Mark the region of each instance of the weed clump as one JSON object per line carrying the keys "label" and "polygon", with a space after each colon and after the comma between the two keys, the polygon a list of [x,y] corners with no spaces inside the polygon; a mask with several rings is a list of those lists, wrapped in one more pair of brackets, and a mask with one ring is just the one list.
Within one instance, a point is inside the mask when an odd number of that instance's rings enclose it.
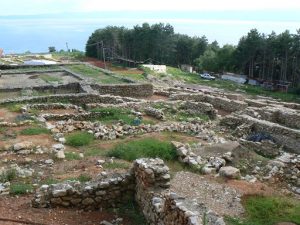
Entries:
{"label": "weed clump", "polygon": [[77,133],[73,133],[66,136],[66,144],[75,147],[77,147],[89,145],[94,139],[94,136],[91,134],[87,132],[75,132]]}

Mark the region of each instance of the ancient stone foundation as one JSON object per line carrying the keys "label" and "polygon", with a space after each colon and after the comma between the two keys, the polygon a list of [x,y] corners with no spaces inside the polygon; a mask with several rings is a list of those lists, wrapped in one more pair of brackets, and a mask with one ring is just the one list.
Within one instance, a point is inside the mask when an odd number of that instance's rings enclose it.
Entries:
{"label": "ancient stone foundation", "polygon": [[133,166],[127,174],[112,174],[106,177],[100,177],[95,181],[82,184],[79,182],[67,182],[59,184],[45,185],[41,186],[37,191],[32,203],[32,207],[53,207],[57,206],[68,207],[81,208],[86,210],[116,207],[131,200],[135,199],[146,219],[149,225],[225,225],[223,218],[219,216],[201,204],[178,196],[174,193],[170,192],[169,188],[170,184],[170,178],[169,169],[161,159],[139,159],[134,162]]}

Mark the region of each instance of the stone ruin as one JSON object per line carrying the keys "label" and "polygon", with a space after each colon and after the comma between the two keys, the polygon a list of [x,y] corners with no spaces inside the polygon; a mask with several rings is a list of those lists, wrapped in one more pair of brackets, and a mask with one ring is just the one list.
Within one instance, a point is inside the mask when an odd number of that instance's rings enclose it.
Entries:
{"label": "stone ruin", "polygon": [[56,206],[78,208],[86,210],[104,209],[117,207],[131,200],[137,201],[136,202],[150,225],[225,225],[223,218],[219,216],[214,212],[205,207],[203,204],[183,198],[170,191],[170,178],[169,169],[161,159],[138,159],[133,162],[133,166],[126,174],[115,174],[107,175],[103,174],[94,181],[83,184],[75,181],[70,181],[63,183],[40,186],[32,202],[32,207],[58,207]]}

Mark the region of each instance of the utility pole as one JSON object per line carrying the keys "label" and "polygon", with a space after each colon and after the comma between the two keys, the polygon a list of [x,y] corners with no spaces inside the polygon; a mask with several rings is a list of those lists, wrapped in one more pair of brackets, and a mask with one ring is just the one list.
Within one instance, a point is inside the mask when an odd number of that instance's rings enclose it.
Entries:
{"label": "utility pole", "polygon": [[67,52],[69,52],[69,48],[68,43],[67,41],[66,44]]}
{"label": "utility pole", "polygon": [[104,46],[103,41],[101,41],[102,45],[102,49],[103,59],[105,69],[106,69],[106,65],[105,56],[105,50]]}

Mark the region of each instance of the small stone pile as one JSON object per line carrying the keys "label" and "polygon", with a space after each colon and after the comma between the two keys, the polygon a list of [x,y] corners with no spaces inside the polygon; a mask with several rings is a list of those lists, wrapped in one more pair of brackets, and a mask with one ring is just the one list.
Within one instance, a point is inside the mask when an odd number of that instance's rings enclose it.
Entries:
{"label": "small stone pile", "polygon": [[210,126],[210,123],[204,124],[201,122],[197,123],[187,122],[164,122],[159,124],[151,125],[150,124],[146,125],[142,124],[138,126],[125,125],[119,124],[108,126],[102,124],[98,122],[80,121],[68,120],[66,121],[59,121],[54,123],[53,125],[48,123],[47,127],[54,133],[68,133],[72,132],[76,130],[82,130],[87,131],[92,134],[98,139],[108,140],[112,140],[118,138],[128,135],[134,135],[146,133],[161,132],[165,131],[187,133],[192,133],[196,135],[201,133],[202,135],[204,130],[208,130],[206,128]]}
{"label": "small stone pile", "polygon": [[144,111],[145,111],[146,115],[153,117],[160,120],[164,120],[165,117],[163,112],[162,110],[151,107],[146,107]]}
{"label": "small stone pile", "polygon": [[219,172],[219,175],[228,178],[233,179],[237,179],[241,177],[240,170],[236,168],[229,166],[225,166],[226,164],[226,160],[231,162],[232,157],[232,153],[230,152],[225,153],[222,158],[220,157],[210,157],[206,159],[192,152],[192,150],[189,144],[183,144],[179,142],[175,142],[173,141],[172,143],[176,149],[176,152],[178,156],[179,161],[184,163],[200,171],[205,174],[210,174]]}

